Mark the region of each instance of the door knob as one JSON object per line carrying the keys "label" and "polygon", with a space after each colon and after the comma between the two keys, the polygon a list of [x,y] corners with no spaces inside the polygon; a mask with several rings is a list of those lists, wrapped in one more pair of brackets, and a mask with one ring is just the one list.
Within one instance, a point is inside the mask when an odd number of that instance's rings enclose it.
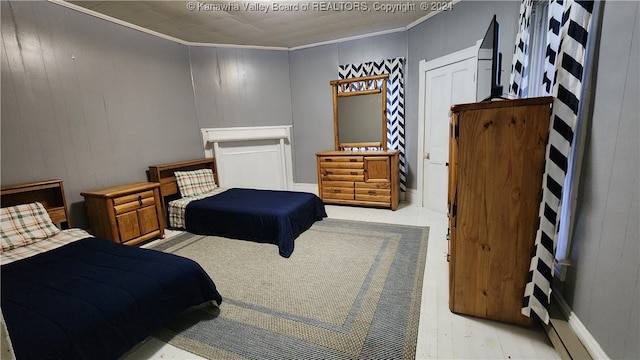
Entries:
{"label": "door knob", "polygon": [[426,153],[424,156],[425,159],[430,160],[430,153]]}

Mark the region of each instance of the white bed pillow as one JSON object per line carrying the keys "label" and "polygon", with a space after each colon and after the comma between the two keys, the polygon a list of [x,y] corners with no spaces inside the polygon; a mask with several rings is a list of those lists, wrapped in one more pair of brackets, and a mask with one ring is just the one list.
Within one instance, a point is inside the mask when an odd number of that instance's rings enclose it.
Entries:
{"label": "white bed pillow", "polygon": [[0,248],[1,252],[9,251],[15,248],[31,244],[39,240],[45,239],[55,235],[61,231],[52,222],[44,206],[38,202],[23,204],[0,209]]}
{"label": "white bed pillow", "polygon": [[200,170],[186,171],[175,171],[174,174],[175,174],[179,190],[182,197],[186,197],[197,196],[214,190],[217,186],[215,182],[213,171],[212,169],[198,169]]}

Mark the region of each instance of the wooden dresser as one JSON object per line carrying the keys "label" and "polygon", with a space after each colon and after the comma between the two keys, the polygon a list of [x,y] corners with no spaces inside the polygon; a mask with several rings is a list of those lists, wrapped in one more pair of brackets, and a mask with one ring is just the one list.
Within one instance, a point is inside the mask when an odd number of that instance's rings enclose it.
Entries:
{"label": "wooden dresser", "polygon": [[452,312],[471,315],[530,327],[532,320],[520,313],[537,226],[538,213],[541,196],[542,180],[552,97],[528,99],[496,101],[457,105],[453,105],[450,136],[448,209],[449,209],[449,305]]}
{"label": "wooden dresser", "polygon": [[159,193],[159,183],[145,182],[139,182],[80,193],[84,197],[92,234],[97,237],[128,245],[134,245],[158,237],[164,237],[164,223],[162,213],[161,201]]}
{"label": "wooden dresser", "polygon": [[398,151],[325,151],[316,153],[319,197],[327,204],[339,204],[381,207],[386,207],[396,210],[399,203],[399,174]]}

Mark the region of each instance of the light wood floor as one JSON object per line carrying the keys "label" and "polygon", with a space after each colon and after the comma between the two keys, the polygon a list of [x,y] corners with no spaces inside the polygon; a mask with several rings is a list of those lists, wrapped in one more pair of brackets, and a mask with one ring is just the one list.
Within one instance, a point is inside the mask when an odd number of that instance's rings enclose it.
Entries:
{"label": "light wood floor", "polygon": [[[424,226],[429,226],[430,230],[422,298],[420,322],[417,345],[416,359],[560,359],[547,338],[541,327],[535,327],[530,329],[483,319],[474,318],[450,313],[448,305],[448,265],[446,260],[447,248],[447,219],[445,215],[402,202],[397,211],[390,210],[328,205],[326,208],[329,218]],[[126,360],[141,359],[201,359],[200,357],[151,338],[125,356]]]}

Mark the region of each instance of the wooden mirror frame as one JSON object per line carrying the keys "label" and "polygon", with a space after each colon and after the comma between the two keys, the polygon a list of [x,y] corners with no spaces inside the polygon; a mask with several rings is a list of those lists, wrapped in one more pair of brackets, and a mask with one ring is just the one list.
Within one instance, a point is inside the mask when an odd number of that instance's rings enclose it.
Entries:
{"label": "wooden mirror frame", "polygon": [[[385,152],[387,149],[387,132],[386,105],[387,85],[388,73],[382,75],[378,75],[354,78],[334,80],[330,81],[330,85],[332,86],[333,100],[334,130],[334,136],[335,150],[343,150],[346,148],[379,148]],[[339,126],[338,99],[342,97],[348,97],[362,95],[376,94],[380,92],[382,101],[381,112],[382,129],[381,133],[380,142],[373,141],[369,142],[341,143],[339,136]]]}

